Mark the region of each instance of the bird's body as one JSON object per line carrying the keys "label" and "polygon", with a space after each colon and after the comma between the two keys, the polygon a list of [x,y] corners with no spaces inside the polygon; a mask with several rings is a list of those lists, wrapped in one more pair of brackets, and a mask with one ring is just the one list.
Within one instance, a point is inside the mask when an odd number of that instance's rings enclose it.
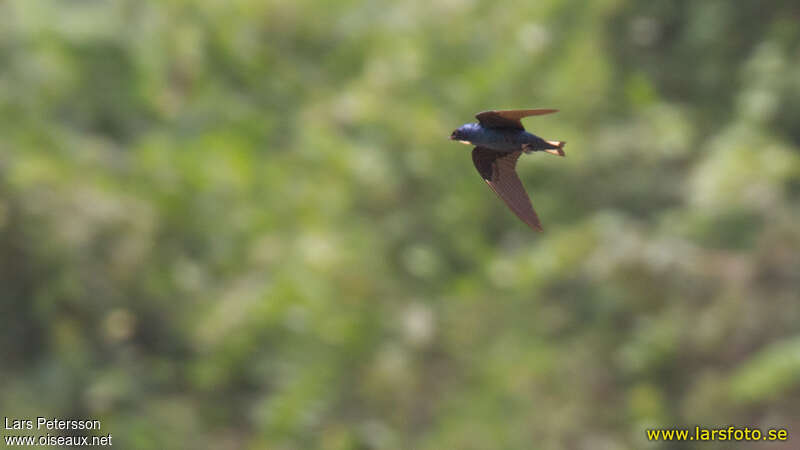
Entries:
{"label": "bird's body", "polygon": [[555,146],[549,144],[541,138],[524,130],[514,129],[485,127],[478,123],[470,123],[462,126],[458,130],[462,130],[464,139],[459,140],[470,145],[475,145],[501,152],[510,152],[521,150],[526,152],[556,148]]}
{"label": "bird's body", "polygon": [[542,231],[541,224],[515,171],[515,165],[520,155],[525,152],[543,151],[564,157],[563,147],[565,143],[560,141],[548,141],[526,131],[522,125],[520,119],[527,116],[553,113],[557,110],[545,109],[536,110],[514,110],[486,111],[475,115],[479,122],[462,125],[451,134],[450,138],[475,147],[472,152],[473,162],[479,173],[487,183],[518,217],[535,230]]}

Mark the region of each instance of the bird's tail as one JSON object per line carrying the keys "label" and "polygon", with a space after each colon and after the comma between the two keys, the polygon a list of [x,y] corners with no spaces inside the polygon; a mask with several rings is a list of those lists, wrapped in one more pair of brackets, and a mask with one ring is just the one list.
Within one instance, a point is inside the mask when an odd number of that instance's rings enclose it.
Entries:
{"label": "bird's tail", "polygon": [[544,141],[556,148],[546,149],[544,151],[551,154],[561,156],[565,156],[565,152],[564,152],[563,148],[567,142],[561,141]]}

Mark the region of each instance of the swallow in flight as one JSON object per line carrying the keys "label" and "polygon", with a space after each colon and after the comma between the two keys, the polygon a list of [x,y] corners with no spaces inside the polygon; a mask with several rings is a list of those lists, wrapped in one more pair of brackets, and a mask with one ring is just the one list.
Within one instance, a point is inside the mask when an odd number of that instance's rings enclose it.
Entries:
{"label": "swallow in flight", "polygon": [[478,122],[463,125],[451,133],[450,139],[475,147],[472,152],[473,162],[479,173],[491,188],[521,220],[537,231],[543,231],[541,224],[526,192],[515,170],[516,163],[521,154],[537,151],[543,151],[555,155],[564,156],[563,148],[566,142],[545,140],[525,130],[520,120],[524,117],[558,112],[554,109],[527,109],[525,110],[494,110],[481,112],[476,115]]}

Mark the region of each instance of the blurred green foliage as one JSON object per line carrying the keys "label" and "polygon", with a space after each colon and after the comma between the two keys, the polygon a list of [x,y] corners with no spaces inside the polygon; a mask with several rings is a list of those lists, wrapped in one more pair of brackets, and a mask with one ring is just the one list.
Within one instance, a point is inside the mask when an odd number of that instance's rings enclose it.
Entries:
{"label": "blurred green foliage", "polygon": [[[7,417],[97,417],[118,448],[555,449],[730,448],[730,443],[703,443],[697,447],[645,442],[645,428],[689,425],[787,427],[795,443],[800,436],[800,7],[795,1],[546,0],[512,5],[471,0],[409,1],[45,1],[0,1],[0,412]],[[525,120],[530,130],[546,138],[567,140],[567,159],[535,154],[523,158],[518,167],[547,232],[534,234],[499,202],[473,169],[468,148],[448,141],[449,132],[485,108],[559,107],[561,114]]]}

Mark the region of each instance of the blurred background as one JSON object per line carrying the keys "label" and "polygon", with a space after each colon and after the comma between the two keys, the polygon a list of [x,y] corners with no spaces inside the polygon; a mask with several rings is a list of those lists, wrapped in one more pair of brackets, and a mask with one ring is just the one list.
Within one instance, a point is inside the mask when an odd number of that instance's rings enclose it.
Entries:
{"label": "blurred background", "polygon": [[[302,0],[40,1],[0,0],[0,416],[96,418],[118,448],[539,449],[796,448],[800,425],[800,5],[794,1],[549,0],[516,4],[462,0],[360,1]],[[496,108],[559,108],[561,113],[524,121],[530,132],[567,142],[565,159],[537,153],[521,159],[518,169],[546,230],[533,233],[496,198],[473,168],[469,148],[447,140],[451,131],[479,111]],[[682,426],[788,428],[792,440],[784,444],[647,443],[645,428]]]}

